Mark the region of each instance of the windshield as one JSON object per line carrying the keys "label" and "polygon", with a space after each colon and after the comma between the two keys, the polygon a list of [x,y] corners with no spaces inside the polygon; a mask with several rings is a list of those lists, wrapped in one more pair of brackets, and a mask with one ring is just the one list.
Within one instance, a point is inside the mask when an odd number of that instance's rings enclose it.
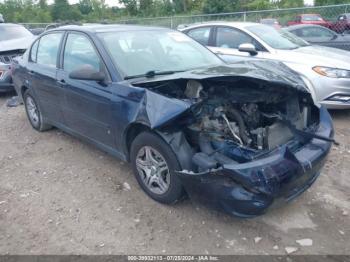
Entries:
{"label": "windshield", "polygon": [[18,25],[1,25],[0,23],[0,41],[10,40],[15,39],[29,37],[33,36],[32,35],[27,29],[22,26]]}
{"label": "windshield", "polygon": [[276,29],[272,27],[261,25],[253,25],[255,26],[251,26],[247,27],[247,30],[259,37],[262,40],[271,47],[275,49],[285,50],[289,50],[296,49],[301,47],[310,46],[307,42],[302,39],[283,29]]}
{"label": "windshield", "polygon": [[217,56],[201,45],[187,36],[179,32],[164,30],[155,31],[151,30],[148,31],[107,32],[97,34],[103,42],[106,48],[109,52],[116,66],[127,76],[132,76],[144,74],[151,71],[159,72],[174,71],[185,71],[198,68],[215,66],[223,63]]}

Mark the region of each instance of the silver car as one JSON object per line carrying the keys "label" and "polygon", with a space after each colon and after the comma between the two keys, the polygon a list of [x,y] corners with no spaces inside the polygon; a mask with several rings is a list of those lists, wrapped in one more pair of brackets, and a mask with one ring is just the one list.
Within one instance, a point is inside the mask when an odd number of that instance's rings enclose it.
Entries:
{"label": "silver car", "polygon": [[211,23],[197,24],[181,29],[181,31],[187,34],[219,55],[226,61],[230,63],[245,59],[267,59],[281,61],[299,73],[309,88],[312,95],[315,101],[320,103],[331,109],[341,109],[350,108],[350,52],[328,47],[314,46],[284,30],[277,30],[272,27],[255,23],[213,22]]}
{"label": "silver car", "polygon": [[0,23],[0,93],[4,92],[13,91],[14,89],[12,82],[11,73],[11,67],[12,59],[23,54],[34,38],[34,37],[27,29],[20,25],[14,24],[4,23]]}

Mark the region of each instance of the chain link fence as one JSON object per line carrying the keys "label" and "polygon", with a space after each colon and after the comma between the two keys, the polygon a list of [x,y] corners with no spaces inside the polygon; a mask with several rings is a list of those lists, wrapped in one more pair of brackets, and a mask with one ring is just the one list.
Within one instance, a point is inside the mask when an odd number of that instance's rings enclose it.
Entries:
{"label": "chain link fence", "polygon": [[282,26],[286,26],[288,21],[295,20],[297,15],[306,14],[318,14],[326,20],[334,24],[342,14],[350,14],[350,4],[344,4],[342,5],[333,5],[318,7],[308,7],[284,9],[279,9],[255,11],[239,12],[231,13],[209,14],[204,15],[182,16],[163,17],[151,18],[121,20],[116,23],[131,24],[150,25],[167,27],[175,29],[179,26],[195,23],[201,23],[211,21],[222,21],[251,22],[255,22],[259,23],[262,19],[272,18],[277,19]]}
{"label": "chain link fence", "polygon": [[[279,9],[230,13],[208,14],[202,15],[180,16],[161,17],[149,18],[139,18],[124,20],[106,21],[111,24],[130,24],[169,27],[175,29],[181,26],[197,23],[201,23],[211,21],[226,21],[255,22],[259,23],[263,19],[268,19],[272,18],[277,20],[282,26],[286,26],[288,22],[295,20],[298,15],[305,14],[319,14],[323,18],[332,24],[336,24],[342,14],[349,14],[348,21],[350,27],[350,4],[343,4],[341,5],[333,5],[318,7],[308,7],[284,9]],[[45,28],[52,24],[38,23],[24,23],[23,25],[30,29],[39,28]]]}

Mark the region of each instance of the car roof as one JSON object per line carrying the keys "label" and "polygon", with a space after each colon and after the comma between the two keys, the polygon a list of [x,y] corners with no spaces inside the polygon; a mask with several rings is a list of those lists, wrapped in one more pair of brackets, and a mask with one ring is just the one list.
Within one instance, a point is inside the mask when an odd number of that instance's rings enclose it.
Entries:
{"label": "car roof", "polygon": [[137,25],[129,25],[115,24],[111,25],[99,24],[91,24],[87,25],[69,25],[61,26],[51,30],[50,31],[70,30],[94,33],[106,32],[115,31],[143,31],[141,30],[149,31],[170,30],[172,30],[171,29],[160,27],[141,26]]}
{"label": "car roof", "polygon": [[187,29],[194,28],[202,26],[220,25],[223,26],[230,26],[241,29],[250,26],[257,25],[261,26],[261,24],[260,23],[244,22],[238,22],[220,21],[214,21],[210,22],[207,22],[191,24],[184,28],[181,28],[181,30],[185,30]]}
{"label": "car roof", "polygon": [[320,14],[314,13],[311,13],[307,14],[300,14],[300,16],[322,16]]}
{"label": "car roof", "polygon": [[0,23],[0,26],[19,26],[23,27],[24,26],[20,24],[10,23]]}

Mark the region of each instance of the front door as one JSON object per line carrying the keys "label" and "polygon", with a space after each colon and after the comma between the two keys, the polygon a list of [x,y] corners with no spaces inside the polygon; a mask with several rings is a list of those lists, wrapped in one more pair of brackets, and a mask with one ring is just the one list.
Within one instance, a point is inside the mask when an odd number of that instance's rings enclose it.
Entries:
{"label": "front door", "polygon": [[98,143],[111,147],[115,146],[114,140],[115,136],[114,132],[111,128],[112,115],[111,104],[111,86],[107,83],[99,83],[95,81],[89,81],[72,79],[68,76],[72,71],[77,69],[82,66],[88,65],[97,71],[103,70],[107,74],[104,64],[93,43],[87,35],[80,33],[69,33],[67,36],[63,53],[63,60],[61,64],[61,68],[58,72],[57,78],[60,84],[65,91],[65,102],[63,106],[63,112],[67,127],[73,131]]}

